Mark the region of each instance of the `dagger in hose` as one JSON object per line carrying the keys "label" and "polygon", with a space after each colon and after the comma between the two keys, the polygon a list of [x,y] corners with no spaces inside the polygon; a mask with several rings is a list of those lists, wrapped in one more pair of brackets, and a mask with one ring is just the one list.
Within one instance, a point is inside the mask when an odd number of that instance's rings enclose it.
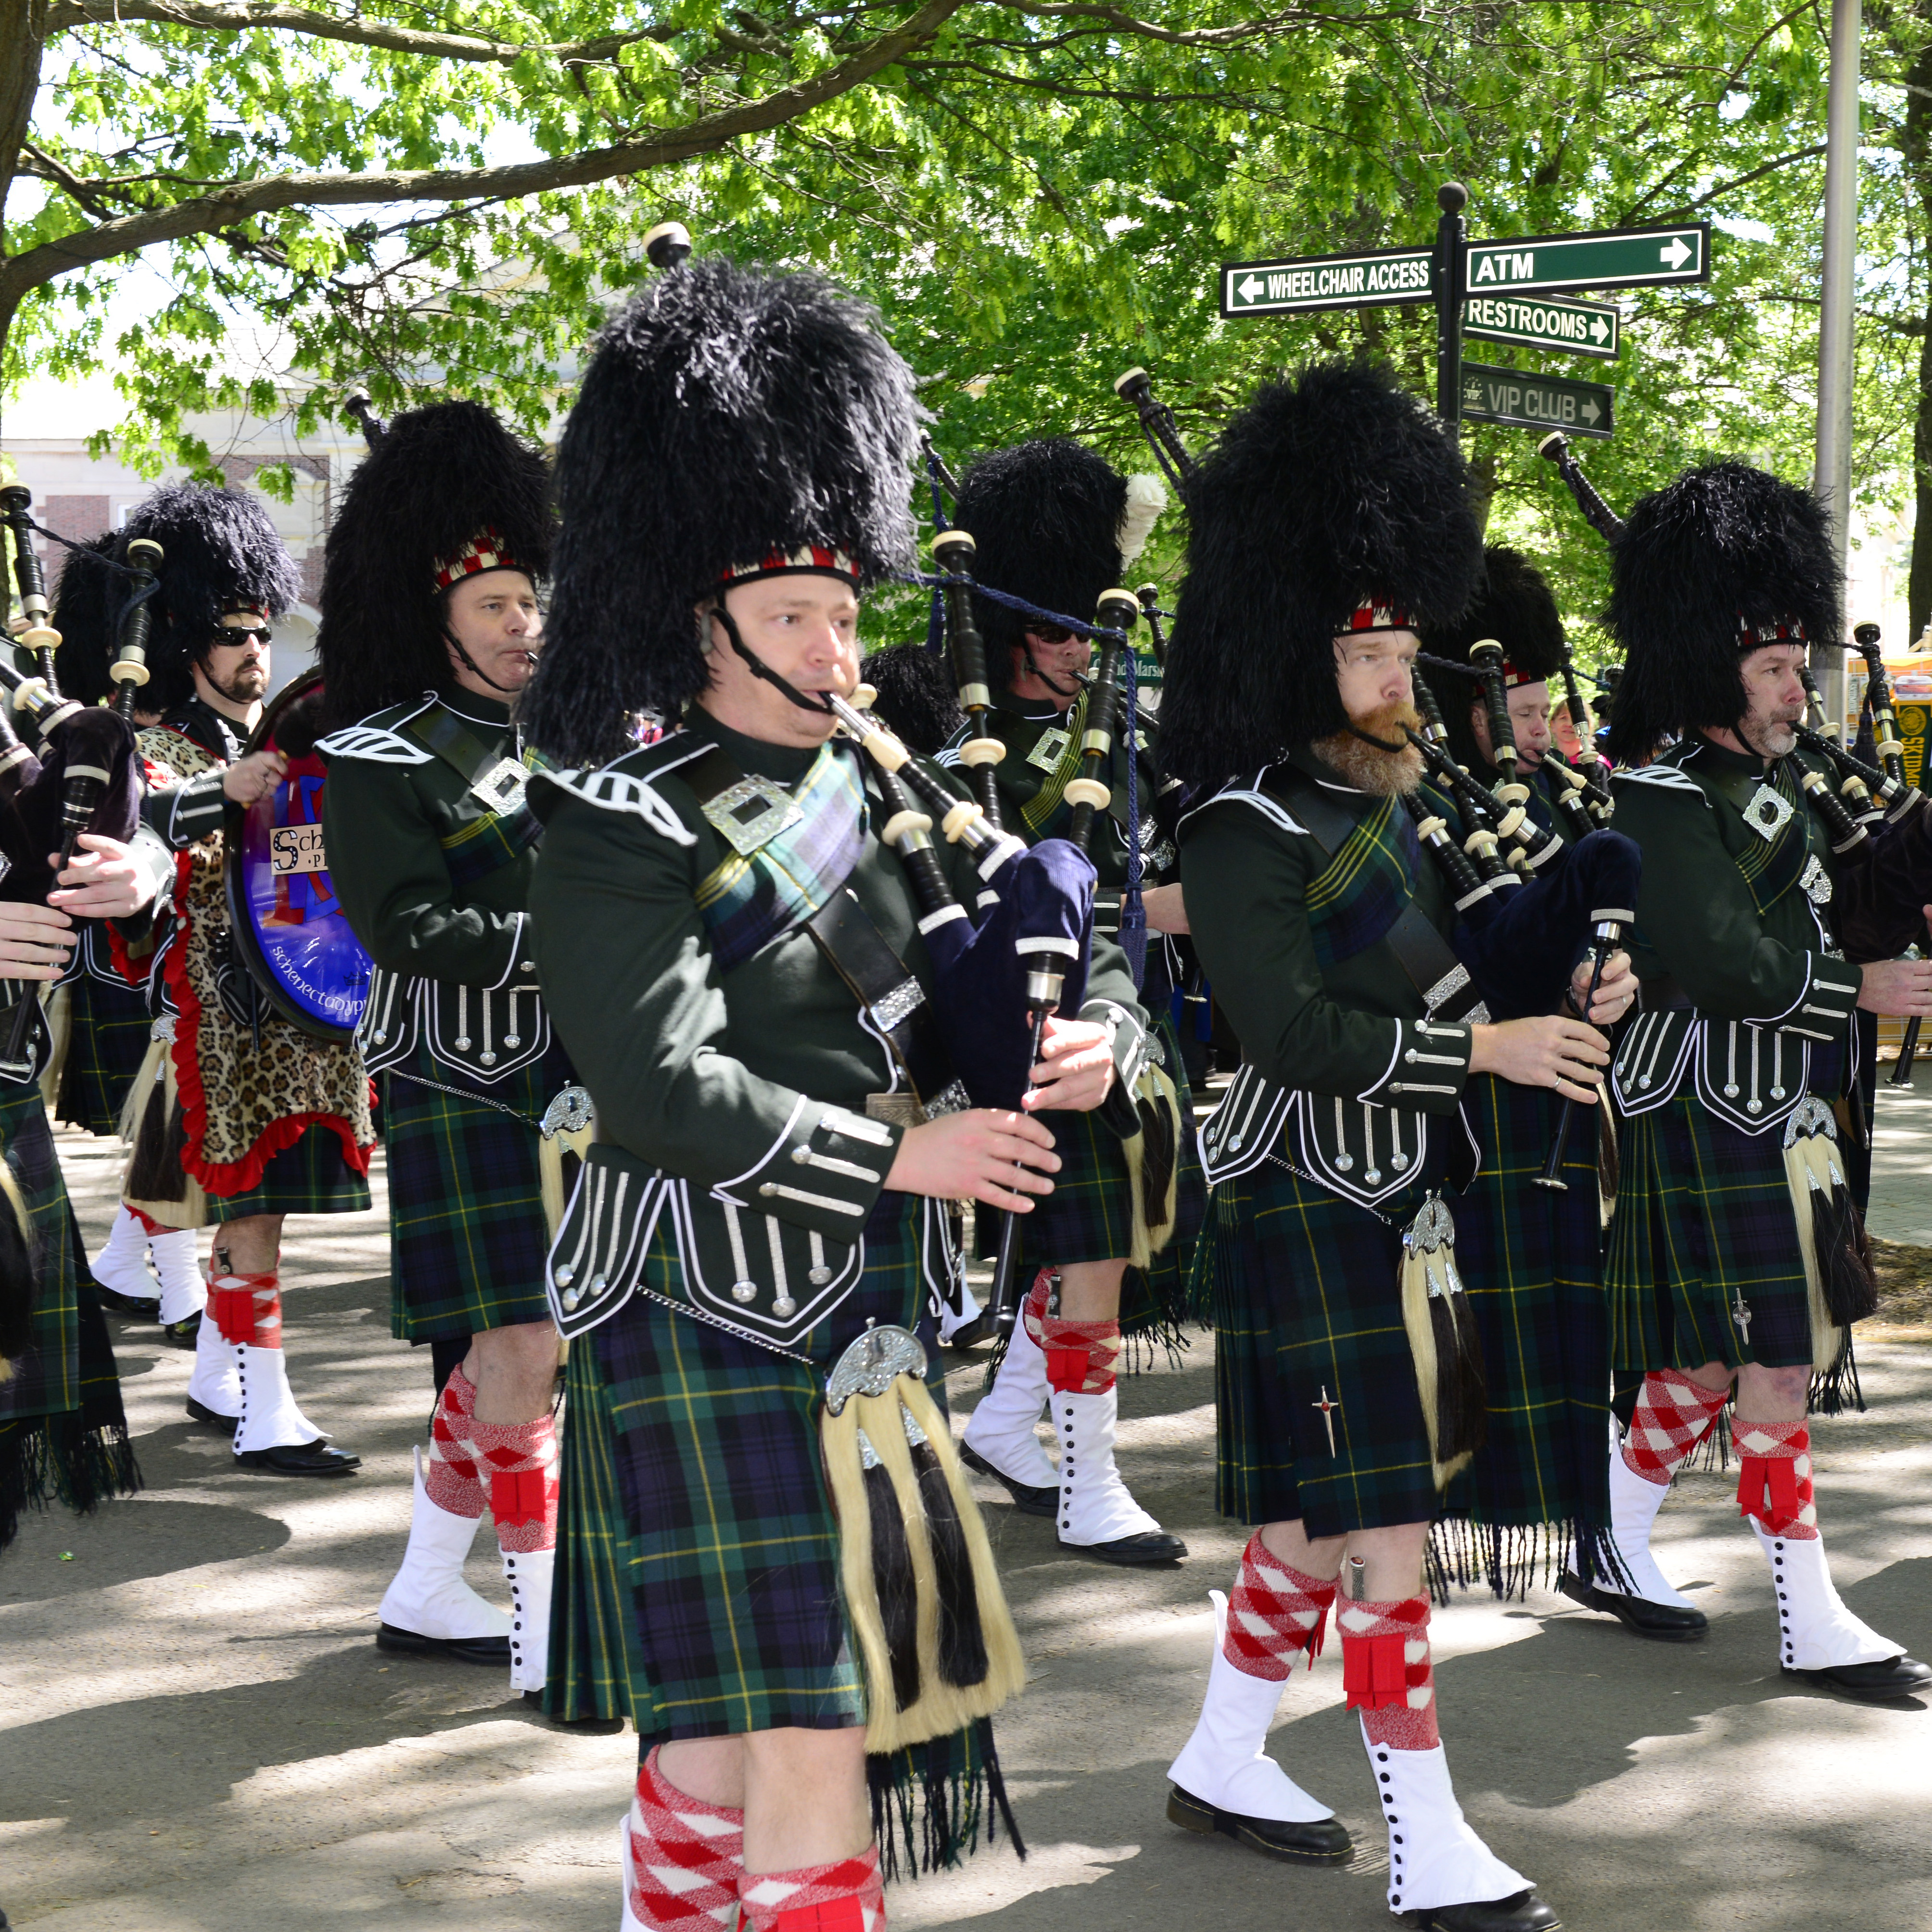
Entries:
{"label": "dagger in hose", "polygon": [[[1634,920],[1634,908],[1601,908],[1593,910],[1592,967],[1588,990],[1581,1006],[1586,1024],[1608,962]],[[1573,1116],[1580,1103],[1566,1096],[1542,1171],[1534,1178],[1536,1186],[1555,1191],[1568,1191],[1568,1184],[1560,1177]]]}

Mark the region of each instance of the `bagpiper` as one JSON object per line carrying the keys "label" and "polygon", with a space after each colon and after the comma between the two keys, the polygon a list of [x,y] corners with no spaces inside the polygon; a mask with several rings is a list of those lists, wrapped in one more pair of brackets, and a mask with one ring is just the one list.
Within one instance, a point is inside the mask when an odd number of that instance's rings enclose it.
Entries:
{"label": "bagpiper", "polygon": [[300,595],[297,568],[260,500],[235,488],[164,485],[130,512],[124,533],[154,538],[164,551],[148,664],[162,724],[137,734],[149,776],[145,820],[176,855],[177,870],[168,922],[149,971],[154,1037],[129,1107],[132,1148],[122,1200],[160,1231],[214,1226],[206,1318],[200,1324],[187,1404],[190,1416],[231,1436],[237,1467],[283,1477],[340,1478],[360,1466],[304,1414],[290,1387],[284,1347],[279,1240],[286,1215],[358,1213],[370,1204],[367,1173],[374,1141],[368,1079],[356,1050],[316,1041],[270,1010],[232,946],[225,881],[227,806],[251,805],[282,782],[285,760],[274,750],[247,750],[269,686],[274,624]]}
{"label": "bagpiper", "polygon": [[[1852,1084],[1855,1011],[1918,1016],[1932,1010],[1932,962],[1883,957],[1857,941],[1872,839],[1852,840],[1828,758],[1798,744],[1807,649],[1840,638],[1839,581],[1825,507],[1813,494],[1740,462],[1698,466],[1636,504],[1612,549],[1612,594],[1605,620],[1626,654],[1611,729],[1620,826],[1644,852],[1634,956],[1642,988],[1640,1013],[1620,1044],[1610,1086],[1620,1118],[1622,1178],[1606,1262],[1615,1366],[1642,1384],[1609,1467],[1620,1571],[1574,1593],[1641,1636],[1678,1641],[1704,1634],[1706,1615],[1666,1580],[1649,1548],[1650,1532],[1674,1475],[1734,1404],[1730,1447],[1739,1460],[1738,1506],[1766,1555],[1778,1599],[1779,1668],[1854,1698],[1890,1699],[1932,1685],[1932,1670],[1853,1616],[1836,1592],[1819,1530],[1809,1417],[1857,1399],[1850,1323],[1876,1301],[1834,1108]],[[1922,913],[1916,892],[1902,910],[1907,932]]]}
{"label": "bagpiper", "polygon": [[[54,1113],[56,1119],[99,1136],[118,1135],[151,1040],[146,985],[153,948],[146,939],[130,944],[118,927],[105,920],[82,928],[61,993],[66,1003],[66,1022],[55,1030],[64,1040]],[[125,1204],[118,1205],[106,1244],[88,1264],[104,1306],[124,1318],[158,1322],[167,1344],[194,1348],[207,1297],[194,1229],[164,1230]],[[128,539],[112,530],[67,556],[58,582],[52,623],[62,638],[55,661],[62,693],[88,706],[106,703],[115,693],[110,667],[116,658],[121,615],[128,601],[128,579],[116,566]],[[136,727],[158,726],[162,720],[143,691],[136,694],[131,716]]]}
{"label": "bagpiper", "polygon": [[[381,1081],[391,1232],[392,1326],[398,1338],[459,1355],[441,1382],[427,1455],[417,1450],[410,1540],[380,1607],[378,1646],[510,1666],[512,1688],[533,1695],[544,1684],[558,1492],[554,1408],[560,1348],[543,1287],[547,1193],[561,1208],[564,1115],[588,1110],[540,996],[526,909],[542,830],[524,796],[530,762],[512,712],[534,666],[543,628],[537,589],[549,568],[553,534],[546,461],[478,404],[449,400],[398,416],[349,479],[326,548],[318,652],[332,732],[317,745],[328,765],[323,836],[335,892],[375,968],[358,1036],[366,1065]],[[463,1564],[487,1505],[514,1606],[507,1616],[464,1582]]]}
{"label": "bagpiper", "polygon": [[[1142,1154],[1092,1115],[1052,1123],[1062,1164],[1053,1197],[1026,1220],[1020,1237],[1024,1307],[994,1382],[968,1425],[962,1452],[970,1466],[1000,1482],[1023,1512],[1053,1517],[1060,1545],[1123,1566],[1172,1562],[1186,1556],[1186,1545],[1136,1501],[1116,1467],[1117,1365],[1126,1336],[1178,1329],[1205,1190],[1193,1144],[1191,1099],[1168,1010],[1172,983],[1166,935],[1186,931],[1171,830],[1178,789],[1161,771],[1150,720],[1139,712],[1136,740],[1115,728],[1105,774],[1110,805],[1096,817],[1088,854],[1096,867],[1096,929],[1118,937],[1137,858],[1149,943],[1142,1000],[1156,1022],[1150,1040],[1173,1097],[1171,1124],[1158,1135],[1162,1170],[1149,1179]],[[1090,639],[1036,614],[1056,611],[1084,625],[1142,549],[1166,498],[1158,478],[1124,478],[1100,457],[1070,438],[1032,440],[978,458],[962,473],[954,521],[973,538],[972,574],[986,590],[1025,599],[1030,615],[980,591],[973,600],[993,702],[980,723],[962,726],[942,758],[968,783],[961,748],[982,735],[1004,747],[994,767],[1004,825],[1028,843],[1065,836],[1074,811],[1065,790],[1081,769],[1089,706]],[[1036,1429],[1049,1403],[1060,1462],[1048,1460]]]}
{"label": "bagpiper", "polygon": [[[706,258],[664,273],[613,319],[596,345],[556,459],[562,532],[548,641],[524,713],[532,742],[562,769],[533,775],[530,796],[547,830],[530,905],[544,998],[595,1100],[596,1136],[552,1255],[553,1306],[572,1342],[550,1704],[574,1697],[633,1716],[644,1760],[625,1836],[626,1928],[747,1922],[754,1932],[882,1924],[880,1857],[901,1844],[946,1863],[970,1849],[1000,1792],[988,1719],[1019,1681],[1018,1649],[971,1493],[926,1384],[918,1325],[952,1198],[1024,1210],[1052,1186],[1051,1136],[1032,1114],[1101,1105],[1113,1089],[1112,1039],[1138,1034],[1130,978],[1101,940],[1079,1017],[1054,1020],[1026,1110],[962,1108],[937,1017],[934,932],[964,918],[981,886],[971,852],[1024,866],[1032,856],[988,836],[972,807],[918,811],[905,804],[904,748],[848,709],[873,752],[832,736],[833,710],[856,686],[858,595],[910,559],[911,372],[878,333],[876,315],[812,274],[775,275]],[[640,748],[632,734],[646,713],[671,728]]]}
{"label": "bagpiper", "polygon": [[1229,1598],[1214,1592],[1216,1636],[1202,1715],[1170,1773],[1169,1820],[1290,1861],[1332,1864],[1350,1856],[1346,1828],[1264,1754],[1267,1732],[1293,1661],[1318,1653],[1332,1608],[1342,1644],[1344,1682],[1389,1828],[1390,1910],[1443,1932],[1546,1932],[1557,1920],[1527,1879],[1491,1851],[1462,1816],[1440,1738],[1423,1562],[1444,1489],[1483,1441],[1482,1358],[1444,1188],[1468,1183],[1473,1164],[1464,1103],[1485,1075],[1593,1103],[1607,1046],[1582,1019],[1550,1014],[1487,1024],[1468,998],[1470,975],[1447,943],[1456,922],[1450,890],[1418,848],[1436,812],[1419,799],[1411,674],[1420,630],[1451,622],[1476,590],[1481,554],[1461,454],[1438,422],[1374,368],[1331,363],[1265,387],[1228,424],[1190,486],[1190,541],[1161,706],[1165,756],[1181,779],[1210,790],[1180,823],[1181,874],[1196,950],[1245,1047],[1246,1064],[1202,1135],[1214,1196],[1199,1267],[1214,1292],[1221,1510],[1256,1526]]}

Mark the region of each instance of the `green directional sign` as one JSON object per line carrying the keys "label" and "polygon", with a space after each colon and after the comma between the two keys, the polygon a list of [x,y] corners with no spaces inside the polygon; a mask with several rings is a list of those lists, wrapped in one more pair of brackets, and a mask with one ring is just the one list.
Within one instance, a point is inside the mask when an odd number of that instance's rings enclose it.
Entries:
{"label": "green directional sign", "polygon": [[1462,365],[1460,414],[1462,419],[1606,439],[1612,434],[1615,389],[1610,386],[1559,376],[1530,374],[1465,361]]}
{"label": "green directional sign", "polygon": [[1465,335],[1489,340],[1614,359],[1619,352],[1619,314],[1613,306],[1543,296],[1472,296],[1463,304],[1462,327]]}
{"label": "green directional sign", "polygon": [[1708,222],[1657,230],[1599,232],[1469,243],[1466,248],[1466,290],[1472,298],[1492,293],[1688,284],[1708,280],[1710,261],[1710,229]]}
{"label": "green directional sign", "polygon": [[1374,250],[1347,254],[1223,263],[1220,278],[1220,314],[1226,317],[1275,312],[1310,312],[1322,310],[1427,302],[1432,296],[1432,250],[1424,248]]}

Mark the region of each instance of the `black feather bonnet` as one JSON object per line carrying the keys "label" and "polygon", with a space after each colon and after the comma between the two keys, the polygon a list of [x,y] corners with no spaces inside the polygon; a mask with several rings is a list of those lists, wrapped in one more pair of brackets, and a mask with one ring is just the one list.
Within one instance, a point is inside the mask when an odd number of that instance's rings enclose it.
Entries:
{"label": "black feather bonnet", "polygon": [[843,553],[860,588],[911,563],[910,465],[920,418],[911,371],[884,338],[876,312],[817,275],[746,269],[716,256],[694,260],[656,278],[610,322],[598,338],[557,451],[557,494],[562,518],[547,643],[522,710],[532,742],[567,764],[602,764],[629,748],[628,718],[641,710],[674,720],[710,681],[696,610],[733,573],[764,557],[830,546]]}
{"label": "black feather bonnet", "polygon": [[1826,507],[1816,494],[1740,461],[1702,464],[1636,503],[1612,551],[1612,596],[1604,620],[1622,647],[1625,664],[1612,712],[1610,751],[1620,764],[1647,759],[1664,740],[1704,726],[1730,728],[1744,714],[1748,702],[1739,670],[1741,657],[1763,644],[1790,640],[1832,646],[1842,641],[1840,588]]}
{"label": "black feather bonnet", "polygon": [[241,490],[187,482],[163,485],[134,507],[120,532],[123,543],[144,537],[159,544],[163,553],[147,658],[152,680],[143,692],[143,709],[169,710],[194,694],[190,665],[212,646],[223,615],[245,607],[278,618],[293,608],[302,592],[299,572],[260,499]]}
{"label": "black feather bonnet", "polygon": [[1384,607],[1418,631],[1453,622],[1476,590],[1481,556],[1480,532],[1468,499],[1466,468],[1453,437],[1380,366],[1339,362],[1317,364],[1264,388],[1225,428],[1190,484],[1187,573],[1178,603],[1160,709],[1163,756],[1176,776],[1192,784],[1215,784],[1270,762],[1292,746],[1336,734],[1346,722],[1336,685],[1334,640],[1365,602]]}
{"label": "black feather bonnet", "polygon": [[[1097,454],[1070,438],[1032,440],[976,458],[964,470],[955,505],[954,524],[971,536],[976,548],[970,568],[976,580],[1047,610],[1090,624],[1101,593],[1118,585],[1124,570],[1119,532],[1129,494],[1126,480]],[[1022,644],[1027,620],[1010,608],[976,596],[974,607],[995,689],[1011,682],[1012,653]]]}
{"label": "black feather bonnet", "polygon": [[928,757],[942,749],[964,721],[946,661],[920,643],[906,643],[884,648],[867,656],[862,666],[862,678],[877,690],[872,710],[910,749]]}
{"label": "black feather bonnet", "polygon": [[513,435],[488,408],[471,400],[453,400],[400,414],[348,479],[326,545],[318,646],[332,722],[344,724],[448,683],[452,672],[446,636],[446,591],[457,578],[494,568],[518,569],[534,582],[549,575],[555,536],[547,464],[542,452]]}
{"label": "black feather bonnet", "polygon": [[[1468,664],[1474,644],[1493,639],[1504,647],[1506,684],[1547,682],[1559,674],[1564,658],[1565,632],[1556,599],[1540,572],[1520,551],[1493,544],[1485,548],[1482,578],[1474,600],[1455,622],[1426,632],[1423,646],[1429,653]],[[1454,755],[1466,765],[1479,755],[1469,719],[1470,702],[1480,696],[1481,686],[1472,680],[1423,669],[1442,708]]]}
{"label": "black feather bonnet", "polygon": [[[108,560],[119,561],[124,541],[118,532],[109,531],[92,539],[80,550],[66,550],[54,596],[52,626],[62,638],[56,655],[56,674],[62,694],[86,705],[94,705],[114,695],[109,668],[116,657],[121,621],[128,600],[129,581]],[[136,699],[144,712],[152,708],[154,700],[144,690]]]}

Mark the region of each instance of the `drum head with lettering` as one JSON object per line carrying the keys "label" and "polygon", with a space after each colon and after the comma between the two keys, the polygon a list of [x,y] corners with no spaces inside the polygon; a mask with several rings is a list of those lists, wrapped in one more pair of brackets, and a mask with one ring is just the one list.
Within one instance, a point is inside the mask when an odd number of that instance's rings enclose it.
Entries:
{"label": "drum head with lettering", "polygon": [[[322,824],[326,766],[313,748],[313,730],[296,726],[290,712],[320,686],[320,673],[311,673],[283,692],[258,726],[248,749],[300,748],[301,755],[290,758],[284,782],[252,806],[227,806],[226,883],[230,914],[238,954],[279,1016],[310,1035],[333,1045],[349,1043],[368,994],[372,962],[340,910],[327,869]],[[286,721],[292,725],[290,746],[278,743],[276,729]]]}

